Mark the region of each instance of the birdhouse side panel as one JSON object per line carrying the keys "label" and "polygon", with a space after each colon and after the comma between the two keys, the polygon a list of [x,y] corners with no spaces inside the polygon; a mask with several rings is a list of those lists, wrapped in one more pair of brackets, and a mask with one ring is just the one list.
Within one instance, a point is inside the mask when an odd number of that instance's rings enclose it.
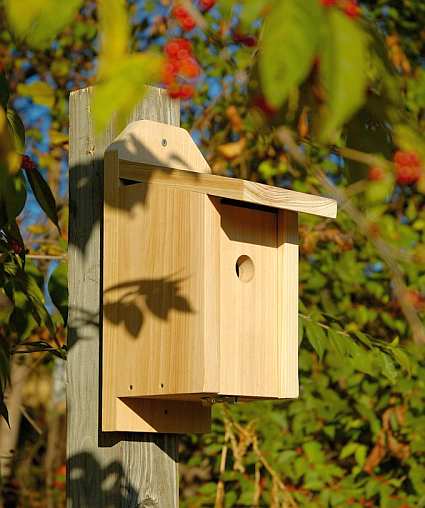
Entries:
{"label": "birdhouse side panel", "polygon": [[278,305],[279,310],[278,321],[279,349],[279,361],[280,389],[279,398],[296,398],[299,394],[298,367],[298,309],[299,287],[299,245],[298,222],[298,213],[287,210],[279,210],[278,215]]}
{"label": "birdhouse side panel", "polygon": [[118,282],[114,285],[104,287],[104,313],[113,316],[114,320],[107,325],[116,328],[115,335],[119,343],[118,354],[114,360],[114,379],[116,396],[121,397],[134,397],[201,392],[203,388],[204,372],[204,243],[205,208],[206,196],[160,185],[137,184],[128,186],[121,186],[119,190],[120,214],[118,241]]}

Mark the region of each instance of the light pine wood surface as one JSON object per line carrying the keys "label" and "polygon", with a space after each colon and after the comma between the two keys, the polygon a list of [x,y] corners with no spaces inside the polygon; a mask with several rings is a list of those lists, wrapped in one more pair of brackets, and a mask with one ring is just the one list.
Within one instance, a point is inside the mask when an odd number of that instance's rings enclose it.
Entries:
{"label": "light pine wood surface", "polygon": [[[105,433],[101,432],[99,407],[100,395],[99,383],[100,375],[100,332],[99,313],[101,309],[102,273],[101,231],[103,183],[103,164],[104,150],[118,134],[111,125],[101,139],[95,139],[91,111],[92,90],[84,89],[72,93],[70,99],[70,235],[69,258],[69,323],[67,373],[67,507],[72,508],[134,508],[139,506],[178,507],[177,436],[167,434]],[[135,110],[130,120],[147,119],[179,125],[179,105],[168,98],[165,91],[150,87],[147,95]]]}
{"label": "light pine wood surface", "polygon": [[[206,432],[210,419],[210,409],[199,402],[190,405],[192,423],[187,428],[187,412],[189,408],[181,405],[181,420],[173,418],[175,411],[170,410],[170,402],[163,402],[163,412],[157,409],[162,404],[142,404],[145,414],[136,413],[129,404],[118,404],[116,398],[202,392],[205,374],[204,351],[204,319],[208,301],[204,289],[205,266],[204,247],[204,229],[210,213],[211,205],[206,195],[152,185],[143,189],[130,186],[114,186],[114,182],[119,182],[115,169],[116,151],[107,153],[107,182],[105,178],[105,205],[104,255],[103,380],[103,430],[109,431],[126,429],[162,432],[164,428],[171,429],[169,421],[174,422],[173,432]],[[111,197],[111,188],[116,190],[116,196]],[[153,415],[146,414],[152,408]]]}
{"label": "light pine wood surface", "polygon": [[[220,393],[237,396],[278,398],[279,392],[278,365],[277,304],[277,283],[279,276],[277,268],[277,216],[274,210],[256,210],[229,204],[219,204],[221,218],[220,243]],[[243,255],[243,259],[237,275],[236,263]],[[247,274],[242,273],[244,267],[243,262],[248,263]]]}
{"label": "light pine wood surface", "polygon": [[179,171],[171,170],[165,167],[161,169],[139,163],[125,161],[120,161],[120,177],[129,180],[154,183],[176,187],[190,191],[204,193],[209,195],[242,201],[265,206],[312,214],[324,217],[335,218],[337,211],[337,205],[335,200],[320,196],[299,192],[240,179],[202,173],[198,173],[187,171]]}
{"label": "light pine wood surface", "polygon": [[278,285],[278,334],[280,338],[278,355],[280,368],[279,373],[280,379],[279,384],[280,388],[279,397],[284,398],[296,398],[299,394],[298,369],[298,310],[299,288],[299,246],[298,223],[298,213],[281,209],[278,213],[278,267],[279,277],[277,281]]}
{"label": "light pine wood surface", "polygon": [[125,128],[108,148],[108,151],[116,151],[119,159],[134,162],[140,162],[154,166],[203,173],[211,173],[210,167],[197,146],[193,141],[188,131],[182,128],[155,121],[142,120],[131,123]]}

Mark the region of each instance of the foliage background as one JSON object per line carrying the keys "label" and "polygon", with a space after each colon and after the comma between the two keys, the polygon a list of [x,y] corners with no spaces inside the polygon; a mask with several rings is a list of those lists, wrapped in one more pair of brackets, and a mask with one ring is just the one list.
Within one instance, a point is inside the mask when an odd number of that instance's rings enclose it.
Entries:
{"label": "foliage background", "polygon": [[[177,78],[177,82],[196,87],[192,100],[182,103],[184,123],[203,150],[215,173],[251,179],[303,191],[329,194],[338,198],[341,210],[336,221],[301,218],[300,400],[216,407],[212,434],[187,437],[181,442],[181,506],[365,506],[402,507],[425,506],[424,332],[422,324],[425,310],[424,237],[425,150],[423,136],[425,97],[424,44],[425,6],[421,0],[362,2],[359,15],[347,16],[349,1],[331,2],[308,1],[180,2],[196,23],[189,31],[169,1],[72,1],[55,16],[50,15],[56,4],[47,0],[1,2],[0,52],[2,109],[1,128],[1,256],[0,331],[2,392],[13,379],[5,404],[9,407],[19,394],[18,414],[22,414],[16,454],[2,459],[3,501],[6,506],[60,506],[64,504],[63,396],[60,388],[66,327],[67,170],[67,107],[69,90],[98,83],[96,124],[102,129],[114,112],[121,120],[139,98],[143,82],[165,80],[162,66],[176,63],[164,47],[181,36],[192,42],[193,52],[182,59],[194,59],[201,73]],[[26,152],[38,168],[16,155]],[[4,424],[0,431],[0,446],[8,432]],[[13,378],[18,369],[25,383]],[[169,89],[176,85],[173,72]]]}

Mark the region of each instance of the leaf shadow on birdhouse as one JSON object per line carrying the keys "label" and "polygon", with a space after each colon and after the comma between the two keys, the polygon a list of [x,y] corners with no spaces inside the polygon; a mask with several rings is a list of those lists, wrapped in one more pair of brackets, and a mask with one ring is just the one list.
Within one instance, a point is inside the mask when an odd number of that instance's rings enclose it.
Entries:
{"label": "leaf shadow on birdhouse", "polygon": [[167,320],[171,311],[187,313],[195,312],[190,302],[182,293],[182,283],[185,279],[169,276],[155,279],[143,279],[127,281],[105,289],[104,293],[105,299],[103,307],[104,316],[115,325],[123,324],[130,335],[134,338],[138,338],[145,321],[144,314],[149,312],[163,321]]}

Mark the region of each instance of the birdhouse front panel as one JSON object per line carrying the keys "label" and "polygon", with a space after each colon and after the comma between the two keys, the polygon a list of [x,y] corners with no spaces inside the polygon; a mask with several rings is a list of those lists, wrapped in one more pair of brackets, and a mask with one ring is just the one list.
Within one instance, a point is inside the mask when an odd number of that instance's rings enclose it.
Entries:
{"label": "birdhouse front panel", "polygon": [[278,359],[278,283],[277,214],[275,209],[247,206],[243,203],[222,200],[218,204],[220,215],[220,348],[220,393],[224,395],[255,397],[279,397]]}

